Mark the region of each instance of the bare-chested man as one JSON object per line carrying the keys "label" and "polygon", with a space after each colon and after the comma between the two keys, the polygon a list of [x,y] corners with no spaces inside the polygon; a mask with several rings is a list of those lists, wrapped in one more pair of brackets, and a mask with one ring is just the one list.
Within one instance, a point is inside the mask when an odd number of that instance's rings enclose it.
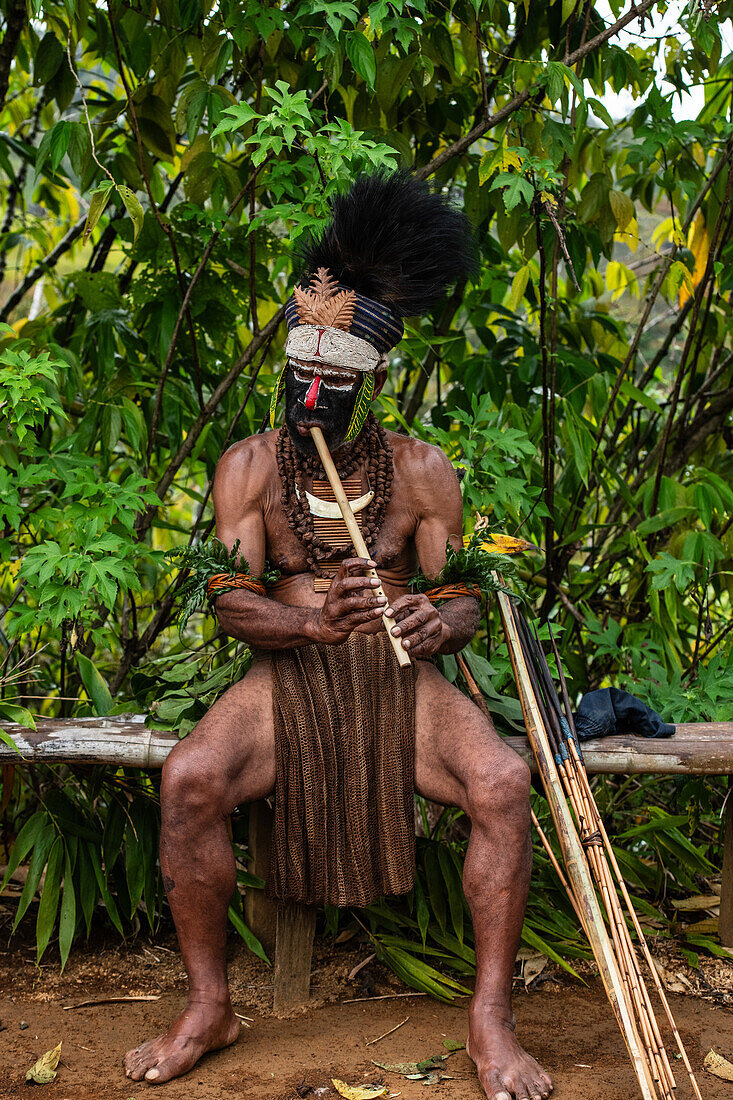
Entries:
{"label": "bare-chested man", "polygon": [[[454,599],[437,609],[424,595],[409,594],[408,583],[418,570],[435,577],[445,563],[447,539],[458,548],[462,531],[462,498],[455,472],[441,450],[411,438],[386,432],[393,468],[391,492],[372,551],[373,561],[346,557],[326,593],[316,592],[307,547],[294,531],[283,508],[282,462],[278,463],[278,432],[270,432],[238,442],[225,453],[217,468],[214,491],[217,536],[230,548],[237,539],[251,574],[261,573],[266,559],[281,570],[281,580],[264,594],[232,590],[218,597],[215,607],[222,630],[250,645],[258,657],[244,679],[227,692],[170,755],[163,770],[161,866],[189,980],[189,1001],[167,1033],[126,1054],[127,1076],[160,1084],[188,1071],[204,1053],[235,1043],[241,1028],[230,1003],[225,960],[227,912],[236,881],[235,864],[225,822],[235,807],[271,794],[276,775],[271,654],[300,647],[344,645],[354,632],[378,633],[384,608],[418,668],[415,686],[415,788],[426,798],[463,809],[472,823],[464,870],[464,889],[473,917],[477,964],[475,992],[469,1010],[467,1047],[487,1096],[496,1100],[538,1100],[551,1092],[550,1078],[516,1041],[511,1003],[511,983],[530,880],[529,769],[502,741],[482,713],[440,674],[429,658],[458,651],[470,641],[478,625],[478,603],[470,597]],[[291,350],[285,382],[286,428],[296,454],[311,454],[310,425],[319,425],[337,463],[343,465],[354,444],[345,442],[365,370],[294,357]],[[375,563],[387,597],[378,599],[365,569]],[[380,364],[374,370],[375,395],[381,390],[387,373]],[[369,491],[366,462],[359,467],[362,493]]]}

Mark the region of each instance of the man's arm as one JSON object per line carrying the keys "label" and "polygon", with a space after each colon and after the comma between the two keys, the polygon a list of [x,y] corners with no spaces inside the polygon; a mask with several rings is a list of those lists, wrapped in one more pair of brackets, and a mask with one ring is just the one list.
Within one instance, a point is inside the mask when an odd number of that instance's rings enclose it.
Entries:
{"label": "man's arm", "polygon": [[[255,647],[269,650],[291,648],[312,643],[341,644],[357,626],[381,616],[385,600],[377,598],[372,590],[379,582],[363,575],[369,563],[356,559],[349,559],[342,564],[321,608],[293,607],[241,589],[226,593],[217,598],[215,607],[218,620],[223,632]],[[265,483],[262,471],[269,459],[261,439],[253,439],[234,445],[222,458],[217,466],[213,494],[217,536],[229,549],[240,539],[239,553],[253,575],[259,575],[264,568],[266,541],[264,518]]]}
{"label": "man's arm", "polygon": [[[418,511],[415,544],[422,572],[428,577],[435,577],[446,563],[446,541],[457,551],[462,546],[462,497],[455,471],[446,456],[437,448],[420,445],[421,455],[409,478],[421,487],[414,497]],[[413,657],[424,658],[434,655],[457,652],[469,643],[479,626],[479,605],[472,597],[459,597],[446,602],[438,611],[424,595],[412,594],[397,598],[385,612],[398,623],[391,632],[402,637],[404,646]]]}

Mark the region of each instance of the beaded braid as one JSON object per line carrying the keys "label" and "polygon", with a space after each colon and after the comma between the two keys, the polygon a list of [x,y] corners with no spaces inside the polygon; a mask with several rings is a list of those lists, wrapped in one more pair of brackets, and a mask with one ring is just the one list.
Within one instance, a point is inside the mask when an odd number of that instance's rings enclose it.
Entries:
{"label": "beaded braid", "polygon": [[[283,426],[278,433],[276,443],[276,460],[282,488],[281,501],[290,528],[306,549],[309,568],[319,577],[328,576],[319,562],[332,558],[338,551],[316,535],[305,491],[305,476],[325,481],[325,474],[317,455],[302,456],[294,447],[287,428]],[[373,552],[392,493],[393,473],[393,454],[384,429],[371,412],[344,460],[336,465],[340,478],[349,477],[365,463],[370,486],[374,492],[373,500],[362,513],[362,532],[369,551]],[[296,495],[296,486],[301,496]]]}

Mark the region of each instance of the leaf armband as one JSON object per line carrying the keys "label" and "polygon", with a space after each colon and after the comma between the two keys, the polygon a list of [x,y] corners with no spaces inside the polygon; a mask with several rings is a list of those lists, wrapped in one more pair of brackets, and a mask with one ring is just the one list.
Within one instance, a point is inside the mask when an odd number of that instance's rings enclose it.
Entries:
{"label": "leaf armband", "polygon": [[437,586],[428,590],[424,593],[430,602],[437,605],[449,600],[462,597],[470,597],[480,602],[482,595],[481,587],[477,584],[463,582],[461,581]]}
{"label": "leaf armband", "polygon": [[[484,549],[481,544],[486,536],[477,534],[470,538],[467,546],[456,551],[450,544],[446,543],[446,564],[435,578],[427,578],[422,572],[412,579],[409,586],[413,592],[423,593],[435,604],[467,595],[480,601],[482,594],[501,591],[516,597],[522,586],[517,577],[517,565],[506,554]],[[512,578],[513,586],[511,592],[499,579],[500,575]]]}
{"label": "leaf armband", "polygon": [[250,574],[249,565],[239,554],[240,539],[236,541],[230,552],[218,538],[213,538],[209,543],[172,550],[166,556],[167,560],[178,563],[182,570],[187,570],[189,574],[181,586],[180,595],[182,603],[179,618],[179,631],[183,631],[191,615],[200,607],[207,603],[212,604],[220,594],[237,589],[249,590],[265,596],[267,586],[275,583],[280,578],[280,571],[266,564],[260,577]]}

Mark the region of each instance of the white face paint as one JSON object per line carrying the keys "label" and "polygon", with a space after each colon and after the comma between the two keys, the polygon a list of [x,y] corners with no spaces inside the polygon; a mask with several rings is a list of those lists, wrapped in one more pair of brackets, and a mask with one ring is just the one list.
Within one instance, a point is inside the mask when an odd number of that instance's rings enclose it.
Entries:
{"label": "white face paint", "polygon": [[308,385],[312,383],[316,377],[320,377],[323,386],[336,390],[348,390],[362,380],[362,374],[357,371],[319,363],[312,361],[305,361],[289,358],[288,364],[292,371],[295,378],[301,383]]}

